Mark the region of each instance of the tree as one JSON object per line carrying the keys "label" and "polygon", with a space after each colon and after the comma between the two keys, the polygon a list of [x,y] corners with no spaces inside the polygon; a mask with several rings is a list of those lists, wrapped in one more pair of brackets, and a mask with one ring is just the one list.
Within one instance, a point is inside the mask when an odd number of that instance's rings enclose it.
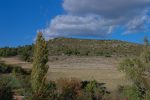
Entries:
{"label": "tree", "polygon": [[[33,64],[31,76],[31,84],[33,95],[33,100],[35,99],[38,100],[37,97],[42,97],[43,93],[42,95],[43,90],[42,90],[44,86],[46,78],[46,75],[49,67],[47,66],[49,65],[46,65],[48,61],[48,51],[46,42],[44,38],[43,37],[42,33],[38,33],[37,39],[36,42],[34,51]],[[35,97],[37,98],[34,98]]]}

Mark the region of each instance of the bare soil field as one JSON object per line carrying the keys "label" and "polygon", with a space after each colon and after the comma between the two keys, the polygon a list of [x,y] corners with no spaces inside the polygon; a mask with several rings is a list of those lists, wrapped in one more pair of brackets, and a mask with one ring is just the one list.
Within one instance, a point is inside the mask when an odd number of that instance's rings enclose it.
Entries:
{"label": "bare soil field", "polygon": [[[48,64],[50,68],[49,69],[48,75],[48,79],[52,80],[56,80],[60,78],[77,78],[83,80],[94,80],[94,79],[100,82],[105,83],[109,90],[113,90],[117,88],[118,85],[124,85],[130,83],[125,79],[125,75],[123,73],[119,72],[117,68],[119,63],[122,58],[118,58],[112,57],[108,58],[104,57],[75,57],[69,56],[71,57],[65,56],[62,56],[58,57],[49,57],[49,61]],[[32,64],[30,63],[24,62],[20,60],[16,57],[12,57],[10,58],[0,58],[8,64],[13,64],[22,66],[24,68],[31,68],[32,66]]]}

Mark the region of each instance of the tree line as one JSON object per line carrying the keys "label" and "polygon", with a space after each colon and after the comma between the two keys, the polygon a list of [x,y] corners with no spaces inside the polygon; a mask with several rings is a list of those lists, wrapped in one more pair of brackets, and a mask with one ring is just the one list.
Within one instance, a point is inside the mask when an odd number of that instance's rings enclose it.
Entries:
{"label": "tree line", "polygon": [[20,46],[16,48],[10,47],[6,47],[0,48],[0,56],[3,57],[7,57],[18,56],[23,60],[28,62],[32,61],[33,51],[34,46],[32,45],[28,45],[24,46]]}

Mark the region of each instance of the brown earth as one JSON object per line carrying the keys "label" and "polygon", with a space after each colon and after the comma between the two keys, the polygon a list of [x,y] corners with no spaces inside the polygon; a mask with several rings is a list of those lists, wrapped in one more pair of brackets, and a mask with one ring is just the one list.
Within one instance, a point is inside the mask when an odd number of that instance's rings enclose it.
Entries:
{"label": "brown earth", "polygon": [[[108,58],[104,57],[80,57],[56,56],[57,57],[52,56],[54,57],[49,57],[49,61],[48,64],[50,68],[49,67],[48,78],[50,80],[56,80],[60,78],[77,78],[83,80],[92,80],[94,79],[100,82],[102,82],[106,83],[106,86],[111,90],[116,89],[118,85],[122,85],[130,83],[125,79],[125,78],[124,74],[118,71],[117,66],[118,66],[120,61],[123,58],[112,57]],[[31,68],[32,66],[32,64],[30,63],[24,62],[19,59],[17,58],[19,57],[13,57],[9,58],[0,58],[8,64],[13,64],[22,66],[24,68]]]}

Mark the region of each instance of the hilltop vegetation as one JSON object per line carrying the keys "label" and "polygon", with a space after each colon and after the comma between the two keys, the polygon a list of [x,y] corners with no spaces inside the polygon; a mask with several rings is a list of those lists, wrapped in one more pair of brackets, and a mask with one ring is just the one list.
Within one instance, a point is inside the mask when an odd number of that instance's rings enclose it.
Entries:
{"label": "hilltop vegetation", "polygon": [[118,56],[138,56],[142,50],[142,45],[127,42],[115,40],[95,40],[81,39],[63,38],[57,38],[49,41],[48,40],[48,44],[50,55],[69,55],[86,56]]}
{"label": "hilltop vegetation", "polygon": [[[94,40],[82,39],[64,38],[57,38],[55,39],[50,40],[46,43],[48,44],[49,54],[51,56],[59,56],[63,55],[72,56],[72,55],[77,56],[103,56],[107,57],[116,56],[118,57],[123,56],[139,56],[143,48],[143,45],[131,43],[123,41],[113,40]],[[33,51],[33,45],[28,45],[24,46],[20,46],[15,48],[3,47],[5,48],[0,48],[0,56],[3,57],[18,56],[22,59],[26,61],[32,61]]]}

